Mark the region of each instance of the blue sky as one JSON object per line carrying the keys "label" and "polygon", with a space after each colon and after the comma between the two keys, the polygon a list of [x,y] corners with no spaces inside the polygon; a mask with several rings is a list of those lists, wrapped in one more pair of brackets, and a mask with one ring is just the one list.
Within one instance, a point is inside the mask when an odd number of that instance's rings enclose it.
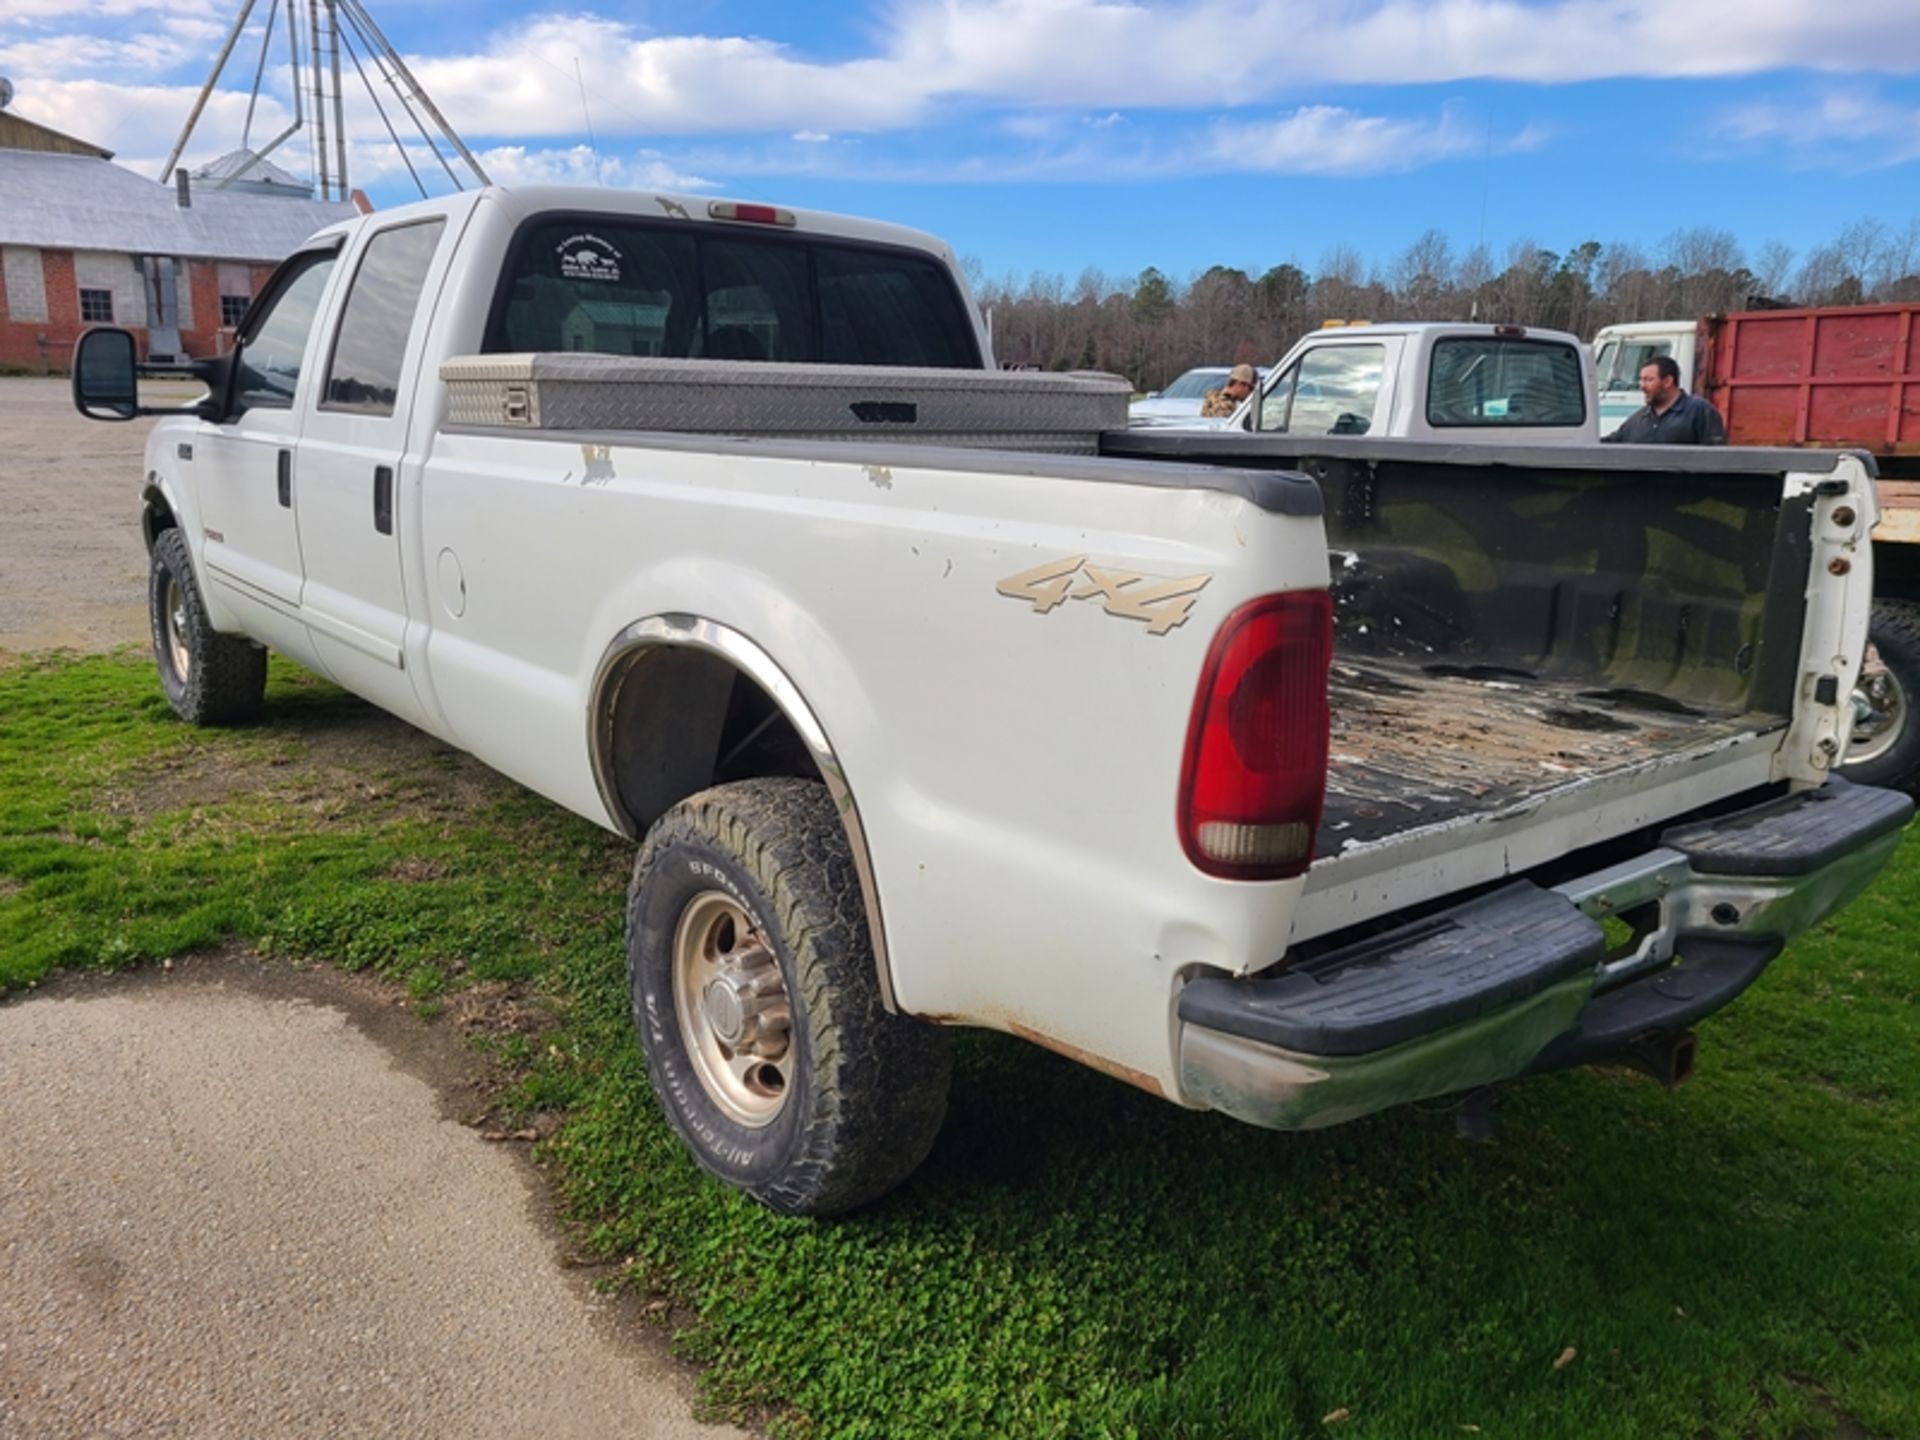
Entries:
{"label": "blue sky", "polygon": [[[1334,246],[1383,266],[1426,228],[1441,229],[1461,253],[1483,238],[1497,259],[1521,238],[1558,251],[1589,238],[1658,250],[1667,234],[1701,224],[1730,229],[1751,255],[1771,241],[1803,254],[1865,217],[1905,234],[1920,218],[1920,0],[1323,0],[1215,0],[1122,4],[1107,0],[876,0],[862,5],[664,2],[539,10],[522,3],[367,0],[375,17],[496,179],[574,179],[773,200],[864,214],[935,230],[992,276],[1095,269],[1125,277],[1152,263],[1181,278],[1218,262],[1258,272],[1286,260],[1313,270]],[[239,5],[202,0],[0,0],[0,72],[16,83],[15,111],[114,148],[123,162],[156,174]],[[238,144],[268,0],[261,1],[185,160],[198,164]],[[417,193],[355,85],[352,175],[383,206]],[[253,136],[274,135],[291,115],[285,78],[270,73]],[[306,153],[291,146],[274,157],[305,175]]]}

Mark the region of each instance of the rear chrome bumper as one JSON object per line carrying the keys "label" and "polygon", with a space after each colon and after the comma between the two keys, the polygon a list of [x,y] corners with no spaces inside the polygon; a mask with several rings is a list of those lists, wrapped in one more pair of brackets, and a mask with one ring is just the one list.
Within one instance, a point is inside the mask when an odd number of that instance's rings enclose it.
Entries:
{"label": "rear chrome bumper", "polygon": [[1660,1037],[1682,1031],[1736,999],[1794,936],[1837,910],[1863,891],[1888,861],[1914,808],[1906,795],[1835,781],[1714,820],[1672,827],[1646,855],[1549,890],[1524,882],[1265,978],[1196,980],[1179,997],[1182,1098],[1270,1129],[1319,1129],[1408,1101],[1450,1094],[1526,1074],[1620,1058]]}

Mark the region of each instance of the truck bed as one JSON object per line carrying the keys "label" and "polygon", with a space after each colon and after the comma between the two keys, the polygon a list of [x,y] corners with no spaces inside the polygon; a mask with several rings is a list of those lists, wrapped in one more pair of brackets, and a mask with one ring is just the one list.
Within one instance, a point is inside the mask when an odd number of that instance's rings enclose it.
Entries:
{"label": "truck bed", "polygon": [[1258,435],[1162,436],[1149,431],[1105,437],[1109,453],[1305,472],[1323,494],[1336,621],[1329,784],[1308,898],[1295,938],[1353,923],[1385,904],[1395,867],[1423,866],[1422,885],[1475,883],[1538,862],[1569,842],[1587,843],[1768,780],[1768,757],[1791,724],[1807,613],[1812,495],[1790,472],[1831,473],[1836,456],[1806,452],[1556,446],[1525,449]]}
{"label": "truck bed", "polygon": [[1785,717],[1758,715],[1733,708],[1692,706],[1640,691],[1596,689],[1590,678],[1545,678],[1521,671],[1386,659],[1349,659],[1336,654],[1330,685],[1332,724],[1328,799],[1315,850],[1322,858],[1419,828],[1504,811],[1551,792],[1719,747],[1731,739],[1785,728]]}

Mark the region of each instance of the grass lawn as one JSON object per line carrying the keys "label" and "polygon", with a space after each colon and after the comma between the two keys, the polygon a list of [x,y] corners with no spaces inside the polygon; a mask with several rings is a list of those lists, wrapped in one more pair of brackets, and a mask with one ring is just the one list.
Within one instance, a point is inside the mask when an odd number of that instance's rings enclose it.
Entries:
{"label": "grass lawn", "polygon": [[0,995],[35,984],[57,967],[119,966],[237,939],[262,950],[377,970],[409,988],[424,1015],[476,989],[537,998],[543,1034],[495,1033],[519,1107],[566,1117],[543,1148],[594,1243],[699,1317],[681,1336],[719,1410],[768,1410],[775,1433],[805,1436],[1509,1437],[1920,1437],[1920,891],[1920,839],[1911,838],[1870,896],[1789,951],[1746,998],[1703,1028],[1697,1078],[1673,1095],[1624,1072],[1553,1075],[1509,1091],[1498,1145],[1460,1144],[1446,1106],[1404,1110],[1310,1136],[1279,1136],[1179,1110],[1014,1039],[962,1034],[950,1118],[930,1161],[908,1186],[875,1209],[838,1224],[782,1220],[703,1177],[654,1113],[627,1018],[619,918],[630,847],[276,660],[266,725],[234,732],[194,732],[171,719],[144,657],[24,661],[0,669]]}

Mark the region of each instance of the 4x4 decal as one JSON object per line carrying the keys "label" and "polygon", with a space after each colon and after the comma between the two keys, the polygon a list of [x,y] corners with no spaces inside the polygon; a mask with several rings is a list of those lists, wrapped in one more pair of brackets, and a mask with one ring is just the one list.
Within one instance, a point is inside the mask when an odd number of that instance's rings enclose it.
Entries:
{"label": "4x4 decal", "polygon": [[996,588],[998,595],[1030,602],[1035,613],[1047,614],[1068,600],[1102,599],[1107,614],[1145,622],[1149,634],[1162,636],[1185,622],[1199,592],[1212,580],[1210,573],[1170,580],[1156,580],[1135,572],[1088,564],[1085,555],[1049,561],[1001,581]]}

